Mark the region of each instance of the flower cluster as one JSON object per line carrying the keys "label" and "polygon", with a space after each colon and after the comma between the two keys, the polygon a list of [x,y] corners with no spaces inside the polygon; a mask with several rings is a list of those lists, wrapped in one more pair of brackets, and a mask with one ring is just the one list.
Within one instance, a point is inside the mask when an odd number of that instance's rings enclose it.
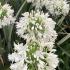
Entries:
{"label": "flower cluster", "polygon": [[59,15],[64,14],[62,15],[67,15],[69,11],[69,4],[67,4],[67,0],[27,0],[28,4],[30,1],[33,5],[34,7],[35,5],[36,9],[42,9],[43,6],[45,6],[48,11],[53,15]]}
{"label": "flower cluster", "polygon": [[0,28],[2,28],[4,26],[11,24],[15,21],[15,18],[13,16],[14,10],[12,10],[10,5],[9,4],[5,4],[2,6],[0,2]]}
{"label": "flower cluster", "polygon": [[17,34],[21,37],[28,40],[26,41],[30,41],[29,40],[33,39],[31,40],[38,39],[39,42],[40,40],[43,44],[43,42],[46,43],[44,41],[48,42],[52,42],[53,41],[54,42],[57,36],[57,34],[55,30],[54,31],[55,25],[56,24],[51,18],[47,18],[49,17],[48,13],[44,14],[45,13],[36,12],[38,13],[33,12],[31,13],[27,12],[22,15],[25,17],[21,17],[19,23],[18,21],[16,26],[17,30]]}
{"label": "flower cluster", "polygon": [[[17,44],[14,43],[14,53],[8,55],[8,58],[11,62],[12,60],[12,63],[10,67],[11,70],[27,70],[27,65],[25,64],[24,63],[27,58],[26,56],[27,46],[25,45],[24,47],[22,43],[20,45],[19,43]],[[13,63],[14,62],[16,63]]]}
{"label": "flower cluster", "polygon": [[[9,25],[15,22],[17,35],[21,38],[24,38],[26,40],[26,44],[20,43],[16,44],[15,42],[14,45],[14,52],[8,55],[9,62],[10,60],[11,62],[10,69],[13,70],[56,70],[57,65],[58,67],[59,60],[58,56],[55,53],[56,49],[54,47],[55,39],[57,38],[57,34],[55,30],[55,28],[56,22],[52,20],[53,19],[49,17],[48,13],[44,13],[41,11],[43,7],[45,7],[51,15],[55,16],[55,15],[57,16],[62,15],[66,16],[68,14],[69,10],[69,5],[66,0],[26,0],[27,2],[32,4],[33,7],[35,7],[35,11],[29,12],[31,13],[27,12],[23,13],[22,16],[18,22],[16,22],[15,21],[14,13],[13,15],[14,11],[15,10],[12,10],[10,5],[8,4],[1,5],[0,3],[0,28],[4,27],[5,26]],[[17,13],[19,15],[20,12],[25,2],[23,4]]]}
{"label": "flower cluster", "polygon": [[52,1],[48,0],[50,1],[46,2],[45,7],[46,5],[46,9],[48,9],[51,14],[54,15],[59,15],[64,14],[62,15],[67,15],[69,11],[69,3],[68,5],[66,0],[50,0]]}
{"label": "flower cluster", "polygon": [[11,62],[12,60],[12,63],[10,67],[11,70],[55,70],[58,65],[59,62],[58,57],[55,53],[56,50],[54,48],[54,44],[56,37],[57,39],[57,34],[55,30],[54,31],[55,25],[56,24],[50,17],[49,19],[49,15],[46,13],[45,15],[42,11],[42,13],[38,11],[39,12],[34,12],[28,13],[30,12],[25,12],[23,15],[23,17],[21,17],[19,22],[17,22],[16,26],[17,30],[17,34],[21,37],[25,39],[26,39],[26,43],[24,46],[22,43],[18,44],[14,44],[14,53],[10,54],[9,55],[8,57]]}

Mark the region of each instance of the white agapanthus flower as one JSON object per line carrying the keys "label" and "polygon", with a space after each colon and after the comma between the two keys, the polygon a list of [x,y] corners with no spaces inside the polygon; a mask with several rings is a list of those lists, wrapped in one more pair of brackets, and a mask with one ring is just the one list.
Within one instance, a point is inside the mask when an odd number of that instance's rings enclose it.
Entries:
{"label": "white agapanthus flower", "polygon": [[20,43],[16,44],[14,42],[14,53],[8,55],[9,62],[10,61],[12,61],[12,63],[10,67],[11,70],[27,70],[27,66],[24,62],[27,60],[26,53],[27,49],[28,50],[26,45],[22,46],[24,45],[22,43],[18,44]]}
{"label": "white agapanthus flower", "polygon": [[[55,70],[55,69],[58,66],[59,61],[57,55],[55,55],[53,52],[52,53],[51,52],[48,52],[43,50],[40,50],[40,46],[37,45],[37,43],[33,42],[28,44],[29,44],[26,46],[25,45],[23,46],[23,44],[21,43],[20,44],[14,44],[14,48],[17,47],[18,48],[19,47],[19,49],[17,49],[16,50],[14,49],[14,53],[8,55],[8,59],[9,59],[9,61],[12,61],[10,68],[11,70],[30,70],[33,68],[30,69],[29,67],[29,63],[31,65],[35,61],[36,63],[35,65],[37,65],[37,68],[36,68],[37,70],[45,70],[46,69],[46,70]],[[19,51],[19,49],[22,47],[22,50],[21,51]],[[23,48],[27,48],[27,49],[23,49]],[[35,68],[35,66],[32,65]],[[18,50],[19,52],[17,52]],[[21,54],[20,52],[22,52]],[[44,48],[43,48],[44,49]],[[29,49],[29,50],[28,49]],[[34,59],[33,59],[34,58]]]}
{"label": "white agapanthus flower", "polygon": [[[21,37],[27,40],[27,42],[31,40],[32,39],[33,40],[37,39],[40,43],[46,46],[46,42],[54,42],[57,37],[57,34],[55,30],[54,31],[55,25],[56,23],[50,18],[49,17],[48,13],[44,14],[45,13],[36,12],[38,13],[32,12],[33,13],[25,12],[23,15],[23,17],[21,17],[19,23],[18,21],[16,26],[17,30],[17,34]],[[45,44],[42,43],[43,41],[44,43]]]}
{"label": "white agapanthus flower", "polygon": [[9,25],[13,23],[14,23],[15,19],[13,16],[14,16],[13,12],[14,14],[14,10],[12,10],[10,5],[8,4],[1,5],[1,2],[0,4],[0,28],[2,28],[4,26]]}
{"label": "white agapanthus flower", "polygon": [[[57,55],[56,55],[53,53],[48,53],[46,59],[47,63],[50,67],[54,69],[55,68],[58,66],[58,61],[59,63],[58,59]],[[52,59],[51,60],[51,58],[52,58]]]}
{"label": "white agapanthus flower", "polygon": [[13,70],[27,70],[27,65],[26,64],[24,65],[23,61],[19,61],[19,62],[12,64],[11,63],[10,69]]}
{"label": "white agapanthus flower", "polygon": [[44,62],[41,60],[39,60],[38,66],[38,70],[45,70],[45,62]]}
{"label": "white agapanthus flower", "polygon": [[45,5],[46,9],[48,9],[51,14],[54,15],[59,15],[64,14],[62,15],[67,15],[69,11],[69,3],[68,5],[67,0],[48,0]]}
{"label": "white agapanthus flower", "polygon": [[11,70],[56,70],[57,65],[58,67],[59,60],[56,54],[53,53],[57,50],[54,49],[54,44],[56,37],[57,39],[57,34],[55,30],[54,31],[55,25],[56,23],[50,18],[49,17],[48,13],[46,14],[45,15],[42,11],[42,13],[38,11],[39,12],[32,12],[34,11],[30,12],[32,13],[26,12],[22,15],[24,16],[20,18],[19,22],[16,23],[17,32],[16,32],[18,35],[19,36],[25,39],[26,39],[26,45],[25,43],[24,47],[22,43],[18,44],[20,43],[16,44],[14,42],[14,51],[13,53],[8,55],[9,62],[10,61],[12,61],[12,63],[10,67]]}

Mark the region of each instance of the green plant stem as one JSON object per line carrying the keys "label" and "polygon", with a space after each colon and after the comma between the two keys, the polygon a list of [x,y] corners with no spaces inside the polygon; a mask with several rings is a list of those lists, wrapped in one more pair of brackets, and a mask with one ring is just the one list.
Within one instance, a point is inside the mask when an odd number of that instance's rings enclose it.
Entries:
{"label": "green plant stem", "polygon": [[57,23],[58,26],[60,26],[65,18],[65,16],[62,16],[61,18]]}
{"label": "green plant stem", "polygon": [[18,11],[15,17],[16,19],[18,17],[20,13],[23,8],[23,7],[26,3],[26,0],[25,0]]}
{"label": "green plant stem", "polygon": [[68,39],[70,38],[70,33],[68,34],[57,43],[57,45],[60,45]]}

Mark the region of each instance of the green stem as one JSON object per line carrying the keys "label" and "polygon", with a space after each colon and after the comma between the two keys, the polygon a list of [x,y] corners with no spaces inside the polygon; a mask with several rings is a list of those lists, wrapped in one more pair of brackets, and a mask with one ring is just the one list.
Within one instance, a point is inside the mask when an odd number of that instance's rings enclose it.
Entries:
{"label": "green stem", "polygon": [[65,18],[65,16],[62,16],[60,20],[58,21],[57,25],[59,25],[60,26]]}
{"label": "green stem", "polygon": [[26,3],[26,0],[25,0],[18,11],[15,17],[17,18],[18,17],[20,13],[23,8],[23,7]]}

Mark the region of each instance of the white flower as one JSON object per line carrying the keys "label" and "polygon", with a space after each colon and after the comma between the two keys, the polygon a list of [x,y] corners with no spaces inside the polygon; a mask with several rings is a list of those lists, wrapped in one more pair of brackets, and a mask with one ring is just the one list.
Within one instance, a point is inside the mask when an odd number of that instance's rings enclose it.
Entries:
{"label": "white flower", "polygon": [[59,60],[56,54],[52,53],[48,53],[46,59],[47,62],[50,67],[54,69],[55,68],[58,66]]}
{"label": "white flower", "polygon": [[27,45],[24,45],[23,47],[23,43],[18,44],[20,43],[16,44],[14,42],[14,50],[18,52],[18,53],[22,51],[25,52],[27,51]]}
{"label": "white flower", "polygon": [[23,59],[24,59],[26,58],[22,55],[17,54],[19,53],[14,52],[14,53],[8,55],[8,59],[13,62],[18,62]]}
{"label": "white flower", "polygon": [[48,67],[47,65],[46,70],[57,70],[53,68],[49,66]]}
{"label": "white flower", "polygon": [[[36,12],[32,11],[31,13],[27,12],[26,12],[22,15],[24,16],[20,18],[19,22],[16,23],[17,32],[16,32],[18,35],[19,36],[25,39],[26,39],[26,43],[23,47],[23,43],[17,44],[14,43],[14,53],[13,53],[8,56],[9,60],[13,62],[10,67],[11,70],[33,70],[33,66],[36,70],[55,70],[56,66],[57,67],[59,60],[58,62],[58,58],[57,55],[54,54],[55,50],[54,48],[53,50],[55,39],[57,38],[57,34],[55,30],[54,31],[55,25],[56,23],[50,18],[49,17],[48,13],[44,14],[43,12],[38,12],[40,11]],[[14,55],[12,54],[17,53]]]}
{"label": "white flower", "polygon": [[13,23],[14,23],[15,19],[13,16],[14,16],[14,10],[12,10],[10,5],[8,4],[4,4],[3,7],[0,3],[1,8],[0,9],[0,28],[2,28],[4,26],[9,25]]}
{"label": "white flower", "polygon": [[45,53],[39,50],[40,51],[36,51],[34,55],[35,59],[36,57],[38,61],[40,58],[44,59],[44,55]]}
{"label": "white flower", "polygon": [[38,66],[38,70],[45,70],[45,63],[41,60],[39,60]]}
{"label": "white flower", "polygon": [[45,43],[42,41],[41,45],[45,47],[47,47],[48,50],[51,51],[53,50],[54,44],[53,42],[47,42]]}
{"label": "white flower", "polygon": [[59,15],[64,14],[62,15],[67,15],[69,11],[69,4],[67,4],[67,0],[48,0],[45,5],[46,9],[48,9],[51,14],[54,15]]}
{"label": "white flower", "polygon": [[11,64],[10,69],[13,70],[27,70],[27,65],[26,64],[24,65],[23,61],[18,62],[13,64]]}
{"label": "white flower", "polygon": [[[33,39],[34,41],[35,37],[34,36],[36,35],[37,38],[40,42],[43,38],[43,41],[47,42],[55,41],[56,37],[57,39],[57,34],[55,30],[54,31],[55,25],[56,24],[51,18],[47,17],[50,16],[46,13],[47,14],[41,13],[40,15],[40,12],[35,13],[35,11],[33,15],[33,13],[28,14],[30,13],[26,12],[23,14],[23,18],[22,16],[19,22],[17,22],[16,29],[17,27],[17,32],[16,33],[21,37],[27,40],[28,41],[31,39]],[[36,32],[37,33],[35,33],[35,32]],[[41,39],[41,40],[40,41],[40,39]],[[46,41],[45,40],[46,38]]]}
{"label": "white flower", "polygon": [[[9,62],[10,61],[12,61],[12,63],[10,67],[11,70],[27,70],[27,65],[23,62],[27,60],[26,53],[27,49],[28,51],[27,46],[24,45],[24,47],[22,43],[18,44],[20,43],[16,44],[14,42],[14,51],[15,49],[14,53],[8,55]],[[15,62],[15,63],[14,64],[14,62]]]}

